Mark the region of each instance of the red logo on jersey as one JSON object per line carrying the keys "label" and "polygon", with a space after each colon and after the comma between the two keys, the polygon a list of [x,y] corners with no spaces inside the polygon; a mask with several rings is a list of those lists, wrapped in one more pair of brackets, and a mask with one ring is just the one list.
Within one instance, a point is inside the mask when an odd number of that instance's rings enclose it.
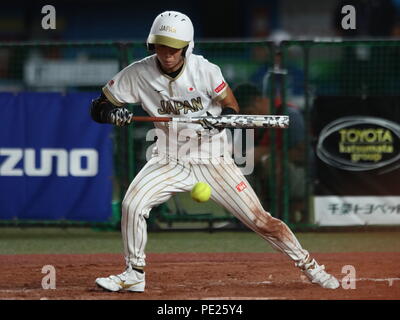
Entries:
{"label": "red logo on jersey", "polygon": [[108,84],[109,84],[110,88],[114,83],[114,80],[110,80]]}
{"label": "red logo on jersey", "polygon": [[222,82],[218,87],[213,90],[217,93],[218,93],[223,90],[226,86],[226,84],[223,80]]}
{"label": "red logo on jersey", "polygon": [[188,90],[188,92],[194,92],[196,89],[193,87],[189,87]]}
{"label": "red logo on jersey", "polygon": [[243,181],[239,183],[236,187],[236,189],[240,192],[247,188],[247,186]]}

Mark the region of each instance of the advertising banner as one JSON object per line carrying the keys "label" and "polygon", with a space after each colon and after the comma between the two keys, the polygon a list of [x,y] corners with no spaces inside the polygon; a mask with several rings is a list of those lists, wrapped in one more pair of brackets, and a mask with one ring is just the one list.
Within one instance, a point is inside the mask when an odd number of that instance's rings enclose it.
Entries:
{"label": "advertising banner", "polygon": [[18,94],[0,93],[0,219],[59,220],[95,221],[100,222],[107,221],[111,215],[112,177],[113,172],[111,126],[97,124],[90,117],[88,110],[91,101],[99,93],[72,93],[64,95],[60,93],[27,93]]}
{"label": "advertising banner", "polygon": [[320,196],[315,198],[315,223],[324,226],[368,225],[393,225],[400,224],[400,197],[387,197],[383,196],[379,197],[368,196],[364,197],[358,197],[344,196],[340,197],[332,196]]}
{"label": "advertising banner", "polygon": [[372,213],[365,213],[365,217],[358,212],[346,216],[330,212],[327,206],[347,207],[351,205],[355,208],[375,207],[380,208],[394,208],[400,196],[399,180],[400,176],[400,97],[320,97],[315,100],[313,112],[313,118],[315,161],[315,217],[321,225],[372,224],[395,224],[400,222],[394,213],[390,219],[384,214],[378,214],[376,210],[368,209]]}

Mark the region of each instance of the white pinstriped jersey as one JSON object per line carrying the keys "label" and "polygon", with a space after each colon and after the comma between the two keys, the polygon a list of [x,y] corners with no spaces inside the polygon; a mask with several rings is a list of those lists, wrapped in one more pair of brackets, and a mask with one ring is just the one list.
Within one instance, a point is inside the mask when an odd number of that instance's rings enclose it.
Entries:
{"label": "white pinstriped jersey", "polygon": [[[191,54],[185,61],[181,72],[173,79],[161,71],[157,62],[156,55],[152,55],[131,64],[122,70],[108,82],[103,91],[107,98],[114,104],[118,106],[128,103],[141,103],[144,110],[151,116],[164,116],[187,117],[205,115],[207,111],[215,116],[221,114],[221,107],[218,102],[226,96],[227,84],[219,67],[205,59],[203,56]],[[194,150],[200,150],[199,154],[191,152],[190,157],[206,158],[228,150],[226,135],[224,131],[213,136],[213,145],[217,146],[218,150],[210,150],[211,144],[202,142],[209,140],[203,137],[199,142],[199,133],[206,133],[201,125],[195,124],[180,124],[176,127],[169,130],[167,123],[154,123],[155,127],[163,131],[165,139],[158,137],[157,148],[159,153],[176,153],[177,149]]]}

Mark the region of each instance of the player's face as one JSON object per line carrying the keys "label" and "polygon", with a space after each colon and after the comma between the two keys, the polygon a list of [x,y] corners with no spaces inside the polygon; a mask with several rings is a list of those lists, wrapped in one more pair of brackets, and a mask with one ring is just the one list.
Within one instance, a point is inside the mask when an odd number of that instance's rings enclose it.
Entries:
{"label": "player's face", "polygon": [[173,72],[179,69],[183,62],[183,60],[182,53],[183,49],[177,49],[162,45],[155,44],[155,51],[158,59],[164,71],[169,72]]}

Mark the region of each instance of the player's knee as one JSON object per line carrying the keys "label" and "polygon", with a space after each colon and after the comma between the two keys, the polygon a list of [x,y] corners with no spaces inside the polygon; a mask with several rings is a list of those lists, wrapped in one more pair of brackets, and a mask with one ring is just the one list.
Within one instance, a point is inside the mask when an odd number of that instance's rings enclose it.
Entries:
{"label": "player's knee", "polygon": [[129,211],[130,203],[131,205],[130,201],[129,201],[125,198],[122,202],[121,207],[123,215],[124,214],[125,214]]}
{"label": "player's knee", "polygon": [[255,216],[254,221],[256,227],[259,232],[265,235],[276,237],[280,234],[282,233],[285,228],[285,223],[281,220],[273,217],[267,212],[263,210],[263,211],[258,212]]}
{"label": "player's knee", "polygon": [[130,214],[133,212],[138,211],[136,210],[139,205],[138,201],[136,199],[132,199],[126,198],[128,199],[124,199],[122,203],[122,213],[125,214]]}
{"label": "player's knee", "polygon": [[138,199],[135,198],[130,200],[128,199],[124,199],[122,203],[122,214],[125,215],[129,215],[146,216],[148,211],[147,208],[149,207],[146,201],[144,200],[140,202]]}
{"label": "player's knee", "polygon": [[[139,198],[142,198],[142,194],[141,196],[140,191],[141,188],[135,185],[133,188],[131,186],[130,188],[126,194],[121,204],[123,213],[127,213],[133,210],[136,210],[139,205],[140,205]],[[142,202],[144,201],[146,200],[142,200]]]}

